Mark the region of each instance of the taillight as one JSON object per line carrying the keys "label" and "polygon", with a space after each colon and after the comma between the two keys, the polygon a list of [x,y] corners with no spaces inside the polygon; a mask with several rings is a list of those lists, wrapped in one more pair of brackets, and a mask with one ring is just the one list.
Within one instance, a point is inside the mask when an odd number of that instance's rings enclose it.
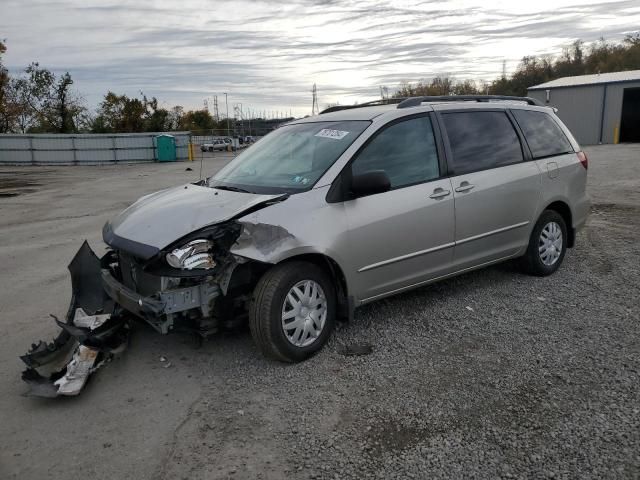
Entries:
{"label": "taillight", "polygon": [[583,151],[580,151],[576,153],[580,162],[585,169],[585,170],[588,169],[588,159],[586,155]]}

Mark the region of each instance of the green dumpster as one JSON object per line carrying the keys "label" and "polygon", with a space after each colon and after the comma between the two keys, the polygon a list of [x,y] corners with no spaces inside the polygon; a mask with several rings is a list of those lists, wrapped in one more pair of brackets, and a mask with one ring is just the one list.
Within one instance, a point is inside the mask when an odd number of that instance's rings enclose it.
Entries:
{"label": "green dumpster", "polygon": [[157,161],[161,162],[176,161],[176,145],[175,136],[163,134],[156,137],[156,143]]}

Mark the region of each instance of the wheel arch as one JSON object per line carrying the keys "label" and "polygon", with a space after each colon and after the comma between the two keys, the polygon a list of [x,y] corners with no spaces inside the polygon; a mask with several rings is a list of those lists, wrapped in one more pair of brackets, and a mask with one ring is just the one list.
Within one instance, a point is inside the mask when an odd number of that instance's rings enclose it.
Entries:
{"label": "wheel arch", "polygon": [[570,207],[566,201],[560,200],[555,200],[545,207],[543,211],[547,210],[551,210],[556,212],[561,215],[566,224],[568,236],[567,247],[572,248],[575,244],[575,230],[573,227],[573,214]]}
{"label": "wheel arch", "polygon": [[338,306],[338,319],[349,320],[353,319],[354,304],[353,297],[349,295],[348,284],[343,270],[338,263],[333,258],[321,253],[302,253],[285,258],[276,264],[281,264],[296,261],[305,261],[316,265],[326,271],[334,281]]}

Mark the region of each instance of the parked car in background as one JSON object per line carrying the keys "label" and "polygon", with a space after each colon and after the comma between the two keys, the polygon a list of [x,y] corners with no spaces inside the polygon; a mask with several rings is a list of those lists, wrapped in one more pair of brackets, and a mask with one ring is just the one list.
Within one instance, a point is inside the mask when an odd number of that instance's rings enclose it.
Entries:
{"label": "parked car in background", "polygon": [[221,151],[228,150],[229,143],[224,141],[224,139],[216,139],[211,142],[207,143],[203,143],[200,148],[202,152],[207,151],[211,152],[216,151]]}

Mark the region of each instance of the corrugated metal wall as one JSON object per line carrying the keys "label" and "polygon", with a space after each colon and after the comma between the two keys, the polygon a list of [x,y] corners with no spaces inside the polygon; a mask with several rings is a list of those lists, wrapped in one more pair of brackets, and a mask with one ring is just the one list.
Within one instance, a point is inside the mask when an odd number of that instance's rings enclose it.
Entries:
{"label": "corrugated metal wall", "polygon": [[[622,111],[623,93],[625,88],[640,88],[640,82],[608,83],[607,84],[553,88],[549,90],[550,96],[549,105],[559,108],[557,114],[572,132],[578,142],[584,145],[603,143],[614,143],[616,129],[619,129]],[[527,93],[531,97],[546,103],[546,90],[531,90]],[[603,111],[603,100],[606,93],[606,97]]]}
{"label": "corrugated metal wall", "polygon": [[[0,134],[0,164],[11,165],[69,165],[80,164],[85,165],[124,162],[128,163],[137,162],[148,162],[156,160],[156,137],[162,133],[141,133],[137,134],[28,134],[22,135]],[[188,160],[188,146],[191,132],[171,132],[176,140],[176,155],[178,160]]]}
{"label": "corrugated metal wall", "polygon": [[[549,105],[558,108],[557,114],[571,131],[578,142],[585,145],[598,144],[600,133],[600,122],[602,111],[602,102],[604,89],[603,85],[550,89]],[[532,97],[546,104],[546,90],[534,90],[527,93]]]}

